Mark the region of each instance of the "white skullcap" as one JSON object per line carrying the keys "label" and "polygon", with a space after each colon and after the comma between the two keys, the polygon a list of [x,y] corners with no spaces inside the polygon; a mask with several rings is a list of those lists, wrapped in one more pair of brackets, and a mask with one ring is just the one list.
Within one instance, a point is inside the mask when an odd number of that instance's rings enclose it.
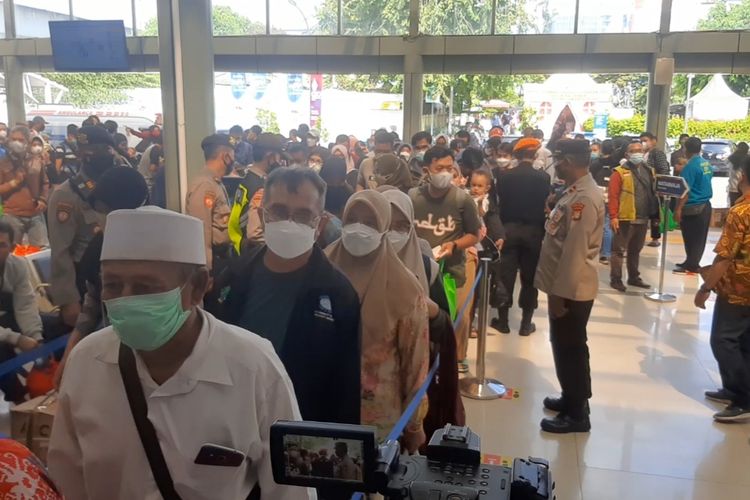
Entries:
{"label": "white skullcap", "polygon": [[197,218],[154,206],[146,206],[135,209],[116,210],[107,215],[100,261],[117,260],[138,260],[170,262],[202,265],[206,265],[206,255],[203,222]]}

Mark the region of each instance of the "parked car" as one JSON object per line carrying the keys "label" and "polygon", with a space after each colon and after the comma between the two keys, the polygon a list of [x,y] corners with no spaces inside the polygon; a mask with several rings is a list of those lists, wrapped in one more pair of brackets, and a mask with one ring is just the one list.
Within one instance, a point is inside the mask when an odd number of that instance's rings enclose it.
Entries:
{"label": "parked car", "polygon": [[715,176],[720,177],[728,177],[731,169],[731,165],[728,161],[729,156],[734,152],[736,145],[733,141],[725,139],[708,139],[703,141],[701,154],[704,159],[710,162]]}

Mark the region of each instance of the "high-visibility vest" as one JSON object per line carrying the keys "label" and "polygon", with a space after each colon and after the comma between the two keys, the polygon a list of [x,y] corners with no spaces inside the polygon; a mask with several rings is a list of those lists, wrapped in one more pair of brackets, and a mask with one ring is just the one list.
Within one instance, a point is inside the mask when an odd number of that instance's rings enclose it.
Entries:
{"label": "high-visibility vest", "polygon": [[244,238],[248,222],[249,204],[248,188],[240,182],[235,193],[233,205],[230,214],[228,224],[228,232],[231,243],[237,255],[239,255],[242,241]]}
{"label": "high-visibility vest", "polygon": [[[620,174],[622,181],[619,202],[619,212],[618,219],[622,221],[631,221],[637,219],[637,214],[635,200],[635,179],[631,170],[622,166],[618,166],[614,170]],[[653,181],[654,174],[652,169],[647,168]]]}

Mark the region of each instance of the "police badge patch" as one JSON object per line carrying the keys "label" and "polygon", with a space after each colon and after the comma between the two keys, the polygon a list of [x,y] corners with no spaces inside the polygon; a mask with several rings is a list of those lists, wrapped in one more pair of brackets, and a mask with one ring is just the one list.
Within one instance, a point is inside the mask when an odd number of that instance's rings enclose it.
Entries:
{"label": "police badge patch", "polygon": [[58,222],[63,223],[67,222],[69,220],[72,210],[72,205],[65,203],[57,203],[56,215]]}

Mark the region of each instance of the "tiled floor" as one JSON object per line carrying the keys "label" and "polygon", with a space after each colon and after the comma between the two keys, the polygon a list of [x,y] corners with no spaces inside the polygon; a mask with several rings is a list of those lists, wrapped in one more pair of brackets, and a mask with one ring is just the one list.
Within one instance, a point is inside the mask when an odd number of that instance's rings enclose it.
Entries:
{"label": "tiled floor", "polygon": [[[722,406],[704,400],[702,391],[717,387],[718,373],[708,342],[713,302],[702,312],[691,304],[700,279],[666,274],[665,291],[678,295],[677,303],[661,305],[646,300],[638,293],[620,294],[608,288],[608,267],[602,266],[600,276],[601,289],[589,325],[593,391],[591,403],[592,433],[557,436],[540,432],[538,423],[546,414],[541,403],[543,397],[559,391],[549,346],[546,298],[541,294],[536,321],[538,332],[525,339],[516,335],[520,314],[511,315],[513,334],[504,336],[496,333],[488,338],[487,372],[521,393],[517,400],[481,401],[465,399],[469,426],[481,435],[483,452],[507,456],[540,456],[550,460],[559,500],[683,500],[750,500],[750,423],[727,425],[715,424],[710,416]],[[660,249],[645,248],[641,266],[645,281],[658,284],[657,262]],[[669,247],[667,261],[671,265],[684,256],[678,235]],[[714,252],[707,250],[703,262],[711,262]],[[476,341],[471,341],[470,352],[476,352]],[[709,235],[714,243],[719,232]]]}

